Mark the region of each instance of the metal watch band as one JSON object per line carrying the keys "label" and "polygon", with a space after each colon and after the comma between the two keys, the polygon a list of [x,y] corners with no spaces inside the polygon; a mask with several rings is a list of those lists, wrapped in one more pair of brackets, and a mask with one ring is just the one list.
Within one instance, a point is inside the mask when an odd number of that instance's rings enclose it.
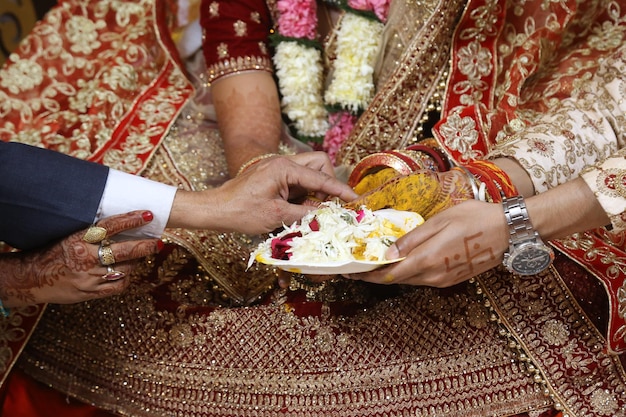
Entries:
{"label": "metal watch band", "polygon": [[535,240],[539,239],[538,233],[534,230],[529,218],[525,203],[523,197],[519,196],[516,196],[505,199],[502,203],[504,207],[504,212],[510,232],[510,242],[513,243],[513,242],[517,243],[530,240]]}

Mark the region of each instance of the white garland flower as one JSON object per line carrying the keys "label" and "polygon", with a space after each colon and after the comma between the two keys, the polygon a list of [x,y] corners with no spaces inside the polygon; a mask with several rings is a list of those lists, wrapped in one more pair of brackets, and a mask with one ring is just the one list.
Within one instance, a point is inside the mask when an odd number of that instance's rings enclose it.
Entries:
{"label": "white garland flower", "polygon": [[334,72],[333,79],[325,94],[326,103],[333,105],[339,105],[344,109],[349,110],[355,113],[359,110],[366,108],[374,96],[375,88],[373,80],[374,66],[382,40],[383,23],[347,12],[342,21],[337,36],[337,57],[334,63]]}
{"label": "white garland flower", "polygon": [[328,128],[327,113],[322,99],[323,69],[321,62],[321,52],[314,48],[305,46],[294,41],[285,41],[278,44],[273,58],[276,67],[276,71],[282,96],[281,104],[286,115],[293,122],[298,133],[303,136],[317,137],[324,136]]}

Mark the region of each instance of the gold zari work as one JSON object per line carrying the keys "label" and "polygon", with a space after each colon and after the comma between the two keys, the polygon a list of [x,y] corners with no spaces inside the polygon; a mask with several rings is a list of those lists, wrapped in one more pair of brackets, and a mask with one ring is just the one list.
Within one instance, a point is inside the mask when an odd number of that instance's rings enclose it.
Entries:
{"label": "gold zari work", "polygon": [[[335,316],[330,314],[333,304],[313,303],[315,315],[301,314],[301,304],[285,302],[283,291],[276,291],[270,305],[197,311],[191,305],[174,307],[162,304],[149,292],[152,286],[166,285],[181,298],[181,288],[199,285],[191,278],[170,280],[161,274],[160,282],[141,282],[122,296],[87,303],[89,308],[70,306],[52,308],[22,358],[21,366],[44,381],[87,401],[134,416],[242,416],[259,415],[356,416],[407,415],[433,415],[445,411],[461,416],[500,414],[546,408],[551,402],[498,331],[474,286],[467,283],[458,293],[417,288],[369,307],[356,305],[354,314]],[[82,356],[103,352],[91,361],[81,361]],[[58,325],[64,328],[63,341],[59,342]]]}

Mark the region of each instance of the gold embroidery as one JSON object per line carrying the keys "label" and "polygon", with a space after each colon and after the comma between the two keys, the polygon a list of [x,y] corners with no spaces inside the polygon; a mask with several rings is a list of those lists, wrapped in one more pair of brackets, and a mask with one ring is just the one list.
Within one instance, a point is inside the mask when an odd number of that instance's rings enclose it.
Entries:
{"label": "gold embroidery", "polygon": [[[267,56],[247,56],[243,57],[231,58],[227,60],[223,60],[213,65],[208,68],[208,83],[221,76],[228,75],[247,70],[263,70],[271,72],[274,70],[270,58]],[[261,51],[264,53],[267,51]]]}
{"label": "gold embroidery", "polygon": [[[619,404],[624,380],[623,371],[613,372],[621,367],[618,356],[607,354],[602,348],[606,342],[588,320],[559,276],[555,268],[551,267],[548,271],[531,278],[514,276],[499,268],[480,275],[478,279],[480,289],[486,296],[490,307],[497,315],[494,320],[503,324],[503,334],[509,333],[513,342],[511,346],[519,350],[518,359],[525,363],[537,381],[544,385],[546,392],[555,400],[555,408],[563,410],[565,414],[576,416],[588,415],[589,408],[604,405]],[[599,396],[595,399],[584,393],[592,384],[598,392],[606,393],[605,399]],[[540,301],[542,308],[533,311],[523,307]],[[524,315],[519,314],[520,308],[524,310]]]}
{"label": "gold embroidery", "polygon": [[217,48],[217,54],[220,59],[223,59],[229,57],[228,46],[226,43],[220,43]]}
{"label": "gold embroidery", "polygon": [[219,2],[215,1],[214,1],[210,3],[209,8],[209,13],[212,19],[213,18],[219,17]]}
{"label": "gold embroidery", "polygon": [[548,320],[544,325],[542,329],[542,336],[549,344],[554,345],[563,345],[567,342],[569,335],[567,328],[564,323],[558,320]]}
{"label": "gold embroidery", "polygon": [[599,192],[605,193],[610,196],[626,199],[626,169],[606,169],[601,172],[597,179]]}
{"label": "gold embroidery", "polygon": [[240,37],[246,36],[247,34],[247,25],[244,21],[239,20],[233,24],[234,30],[235,32],[235,36]]}
{"label": "gold embroidery", "polygon": [[259,12],[251,12],[250,17],[251,21],[252,21],[259,24],[261,23],[261,19],[260,14]]}
{"label": "gold embroidery", "polygon": [[338,162],[352,167],[362,158],[372,153],[395,148],[399,149],[412,144],[416,137],[424,135],[420,129],[422,117],[428,111],[429,99],[438,89],[441,76],[447,72],[449,56],[449,47],[455,22],[464,5],[463,1],[438,2],[429,0],[421,2],[392,1],[387,28],[394,29],[385,33],[385,60],[377,69],[377,93],[365,114],[361,116],[351,135],[339,151],[336,157]]}
{"label": "gold embroidery", "polygon": [[[373,303],[352,306],[353,313],[341,315],[334,313],[339,305],[317,303],[320,313],[312,315],[289,301],[294,294],[278,289],[271,305],[240,308],[194,309],[192,305],[171,305],[151,295],[156,283],[145,277],[121,296],[89,302],[84,306],[55,306],[40,325],[19,365],[46,383],[65,390],[69,394],[112,410],[140,417],[168,416],[195,417],[216,415],[233,417],[250,415],[275,416],[283,413],[316,417],[336,415],[382,416],[400,412],[409,415],[427,415],[438,408],[454,415],[504,415],[544,409],[552,402],[513,356],[511,349],[486,314],[473,316],[476,308],[484,309],[472,286],[461,285],[455,293],[429,288],[409,289],[403,294]],[[195,282],[195,278],[178,273],[176,280]],[[472,339],[472,348],[466,347],[468,338]],[[94,360],[79,360],[87,354]]]}

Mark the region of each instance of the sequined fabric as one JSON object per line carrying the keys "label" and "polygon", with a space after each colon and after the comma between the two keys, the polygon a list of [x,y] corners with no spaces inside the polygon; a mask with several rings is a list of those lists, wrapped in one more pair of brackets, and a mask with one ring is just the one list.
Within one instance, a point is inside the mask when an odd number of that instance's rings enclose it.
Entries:
{"label": "sequined fabric", "polygon": [[[241,235],[167,230],[168,247],[136,273],[132,287],[121,296],[72,306],[50,306],[21,356],[19,367],[59,391],[127,416],[353,416],[506,416],[562,409],[567,416],[624,416],[626,407],[624,371],[617,356],[606,352],[607,341],[594,325],[607,323],[587,316],[576,297],[564,284],[557,268],[531,280],[518,279],[499,269],[451,289],[376,287],[338,279],[333,296],[307,302],[304,292],[275,289],[273,270],[244,270],[253,238]],[[501,2],[465,11],[462,1],[438,2],[396,1],[385,44],[388,58],[379,69],[379,93],[342,151],[340,159],[347,167],[374,151],[406,146],[418,136],[421,121],[449,69],[450,43],[462,12],[474,12],[473,17],[488,18]],[[198,100],[173,113],[143,168],[143,175],[189,189],[201,189],[219,184],[226,176],[215,124],[198,113]],[[178,71],[169,78],[172,83],[181,81]],[[582,269],[581,279],[594,279]],[[176,88],[166,90],[176,98]],[[579,246],[588,253],[593,249]]]}
{"label": "sequined fabric", "polygon": [[82,305],[51,308],[19,362],[27,372],[69,394],[127,416],[271,416],[286,415],[331,416],[439,415],[445,411],[459,416],[504,415],[548,407],[552,401],[536,383],[489,318],[489,311],[471,283],[446,292],[432,289],[390,290],[377,296],[364,284],[351,292],[351,302],[324,303],[304,301],[301,294],[277,290],[260,306],[231,308],[200,307],[198,286],[208,285],[190,275],[188,266],[177,271],[173,279],[166,264],[180,255],[176,249],[146,281],[137,282],[125,295]]}

